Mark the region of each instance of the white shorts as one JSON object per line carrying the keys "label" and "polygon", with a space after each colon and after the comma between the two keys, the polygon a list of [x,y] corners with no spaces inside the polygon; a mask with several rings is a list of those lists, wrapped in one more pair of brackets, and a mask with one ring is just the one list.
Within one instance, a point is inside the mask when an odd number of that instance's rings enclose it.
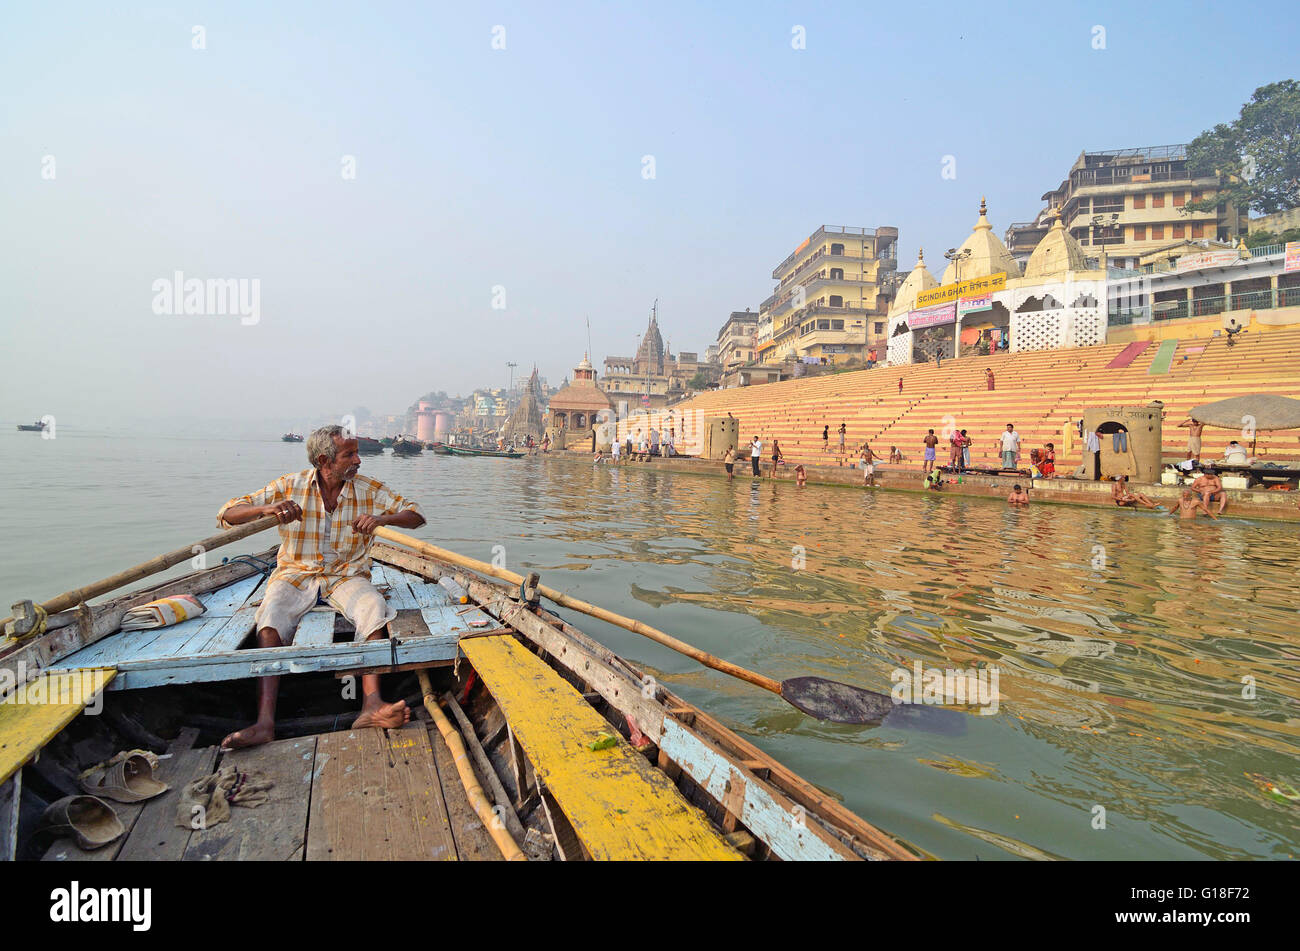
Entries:
{"label": "white shorts", "polygon": [[[268,627],[276,630],[283,645],[292,644],[301,618],[316,605],[320,588],[320,581],[311,581],[302,590],[284,580],[276,580],[270,584],[256,615],[254,627],[258,630]],[[389,606],[381,592],[373,586],[368,578],[356,576],[338,585],[327,601],[355,627],[355,641],[361,641],[396,618],[397,611]]]}

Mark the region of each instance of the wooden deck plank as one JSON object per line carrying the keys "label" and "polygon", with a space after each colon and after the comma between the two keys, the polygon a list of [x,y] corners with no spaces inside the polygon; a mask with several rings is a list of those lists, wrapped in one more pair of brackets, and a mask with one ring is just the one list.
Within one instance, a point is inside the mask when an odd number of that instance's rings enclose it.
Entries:
{"label": "wooden deck plank", "polygon": [[268,802],[255,808],[233,807],[229,821],[207,828],[193,831],[184,853],[185,861],[236,860],[302,860],[315,758],[316,736],[277,741],[253,748],[228,752],[220,757],[217,768],[230,764],[257,771],[273,782]]}
{"label": "wooden deck plank", "polygon": [[427,727],[427,733],[433,752],[440,784],[459,861],[504,861],[503,856],[470,803],[461,781],[450,750],[437,728],[431,724],[421,724]]}
{"label": "wooden deck plank", "polygon": [[86,707],[101,701],[102,690],[116,677],[113,670],[95,669],[90,671],[45,672],[16,690],[14,694],[0,704],[0,783],[5,783]]}
{"label": "wooden deck plank", "polygon": [[450,603],[447,593],[442,587],[410,572],[404,572],[404,576],[413,596],[421,608],[446,605]]}
{"label": "wooden deck plank", "polygon": [[195,643],[190,655],[217,654],[237,650],[253,630],[257,611],[256,606],[245,606],[228,618],[223,626],[219,629],[204,643]]}
{"label": "wooden deck plank", "polygon": [[[741,859],[699,812],[689,806],[669,779],[626,743],[577,691],[546,664],[511,637],[463,638],[460,646],[500,706],[540,780],[561,808],[593,859]],[[590,746],[603,736],[613,736],[616,745],[592,752]]]}
{"label": "wooden deck plank", "polygon": [[418,723],[396,731],[365,729],[321,735],[318,739],[307,848],[307,860],[360,860],[377,861],[456,860],[457,854],[427,733]]}
{"label": "wooden deck plank", "polygon": [[178,861],[182,859],[192,835],[192,830],[176,825],[176,811],[181,791],[185,785],[213,772],[218,754],[217,746],[176,751],[170,759],[163,762],[162,778],[172,786],[167,792],[146,803],[145,808],[129,833],[117,857],[117,861]]}
{"label": "wooden deck plank", "polygon": [[389,605],[398,610],[409,610],[418,609],[420,605],[415,599],[403,574],[400,570],[391,566],[382,566],[378,564],[372,564],[372,579],[378,579],[377,583],[387,584],[389,588],[387,599]]}
{"label": "wooden deck plank", "polygon": [[334,636],[336,613],[332,608],[327,610],[319,607],[308,612],[300,621],[292,644],[299,647],[328,646],[334,644]]}
{"label": "wooden deck plank", "polygon": [[0,783],[0,862],[15,862],[17,851],[17,830],[21,793],[21,773],[17,773],[8,780]]}

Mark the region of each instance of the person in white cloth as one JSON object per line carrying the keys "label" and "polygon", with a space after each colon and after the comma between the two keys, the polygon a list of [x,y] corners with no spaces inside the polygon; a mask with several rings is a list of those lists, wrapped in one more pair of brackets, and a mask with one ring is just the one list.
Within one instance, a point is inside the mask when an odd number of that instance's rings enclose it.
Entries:
{"label": "person in white cloth", "polygon": [[[397,613],[371,583],[369,551],[375,528],[387,525],[413,529],[426,524],[418,504],[395,493],[380,481],[359,475],[358,441],[339,425],[317,428],[304,444],[312,468],[282,476],[257,492],[230,500],[218,511],[218,526],[227,528],[273,514],[279,519],[281,542],[276,569],[272,572],[254,622],[259,647],[292,645],[299,621],[322,597],[353,624],[357,642],[378,638]],[[223,739],[222,749],[252,746],[273,740],[279,676],[258,678],[258,718],[254,724]],[[353,727],[397,728],[410,720],[410,712],[404,701],[383,703],[379,675],[362,675],[363,708]]]}

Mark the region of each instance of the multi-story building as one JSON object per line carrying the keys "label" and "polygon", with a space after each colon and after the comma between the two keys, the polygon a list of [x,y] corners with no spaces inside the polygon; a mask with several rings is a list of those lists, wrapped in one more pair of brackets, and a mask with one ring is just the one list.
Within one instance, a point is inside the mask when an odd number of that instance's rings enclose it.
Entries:
{"label": "multi-story building", "polygon": [[771,335],[756,348],[763,363],[772,363],[808,357],[863,357],[872,345],[884,349],[892,274],[896,268],[897,227],[861,228],[823,226],[802,242],[771,274],[778,283],[774,293],[760,306],[759,324],[771,323]]}
{"label": "multi-story building", "polygon": [[717,334],[718,358],[724,372],[740,365],[752,364],[755,360],[755,337],[759,316],[748,308],[742,312],[732,312]]}
{"label": "multi-story building", "polygon": [[1101,257],[1103,252],[1110,263],[1122,267],[1136,267],[1140,256],[1180,239],[1233,241],[1247,229],[1247,213],[1230,202],[1221,202],[1212,211],[1188,212],[1186,204],[1212,197],[1223,182],[1222,176],[1192,176],[1187,169],[1186,145],[1165,146],[1081,153],[1060,185],[1040,196],[1046,205],[1034,221],[1011,224],[1006,233],[1006,246],[1021,267],[1050,229],[1049,211],[1059,207],[1063,224],[1088,257]]}

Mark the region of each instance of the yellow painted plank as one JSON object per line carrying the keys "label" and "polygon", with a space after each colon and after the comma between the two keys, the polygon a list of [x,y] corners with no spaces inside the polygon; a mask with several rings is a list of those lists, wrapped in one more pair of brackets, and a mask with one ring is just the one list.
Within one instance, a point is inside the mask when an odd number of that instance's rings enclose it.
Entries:
{"label": "yellow painted plank", "polygon": [[683,798],[672,782],[619,736],[616,746],[592,752],[589,747],[603,735],[616,735],[614,730],[567,681],[510,636],[463,639],[460,646],[495,698],[541,782],[559,804],[590,856],[600,860],[724,860],[741,858],[712,827],[705,816]]}
{"label": "yellow painted plank", "polygon": [[0,783],[5,782],[90,704],[98,702],[104,688],[116,674],[114,669],[97,668],[85,670],[46,672],[29,682],[0,704]]}

